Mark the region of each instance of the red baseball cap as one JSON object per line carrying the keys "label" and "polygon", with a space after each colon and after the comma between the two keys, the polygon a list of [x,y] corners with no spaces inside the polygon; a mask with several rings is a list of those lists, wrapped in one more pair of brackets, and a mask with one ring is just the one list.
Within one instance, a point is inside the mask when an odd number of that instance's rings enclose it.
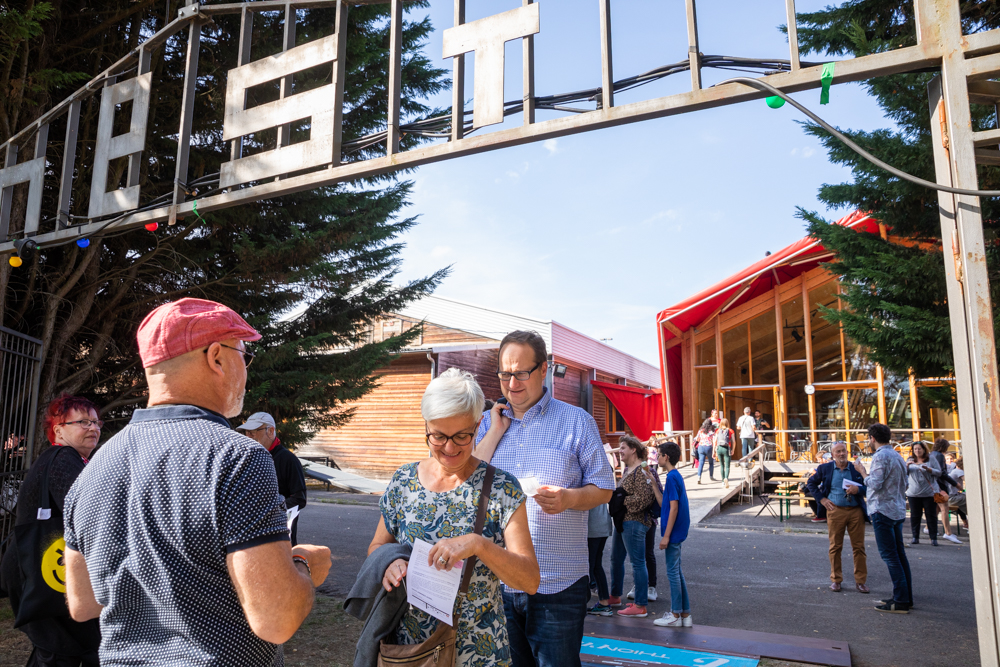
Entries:
{"label": "red baseball cap", "polygon": [[138,328],[137,338],[142,365],[146,368],[216,342],[234,339],[248,341],[260,340],[262,336],[233,310],[217,302],[194,298],[185,298],[159,306],[149,313]]}

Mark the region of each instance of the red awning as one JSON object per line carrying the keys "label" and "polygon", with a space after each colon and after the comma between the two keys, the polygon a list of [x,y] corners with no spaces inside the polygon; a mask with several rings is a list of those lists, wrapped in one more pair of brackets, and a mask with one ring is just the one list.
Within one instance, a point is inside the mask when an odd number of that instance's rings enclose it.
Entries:
{"label": "red awning", "polygon": [[663,406],[660,389],[640,389],[591,380],[591,385],[600,389],[623,417],[627,425],[639,439],[645,441],[651,437],[654,430],[663,430]]}

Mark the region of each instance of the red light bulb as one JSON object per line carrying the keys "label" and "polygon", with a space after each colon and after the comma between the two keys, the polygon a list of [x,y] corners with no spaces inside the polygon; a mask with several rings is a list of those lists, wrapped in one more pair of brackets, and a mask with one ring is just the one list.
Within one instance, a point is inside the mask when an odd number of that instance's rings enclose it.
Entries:
{"label": "red light bulb", "polygon": [[158,228],[158,223],[154,222],[152,222],[145,225],[144,224],[145,229],[151,232],[155,232]]}

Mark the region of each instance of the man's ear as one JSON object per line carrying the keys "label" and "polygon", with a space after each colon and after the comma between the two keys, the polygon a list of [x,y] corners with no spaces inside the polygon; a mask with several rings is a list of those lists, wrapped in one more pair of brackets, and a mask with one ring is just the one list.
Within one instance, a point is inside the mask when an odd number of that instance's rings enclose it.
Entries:
{"label": "man's ear", "polygon": [[205,362],[211,372],[221,375],[225,375],[225,372],[221,357],[223,349],[219,343],[216,342],[209,345],[205,354],[206,359]]}

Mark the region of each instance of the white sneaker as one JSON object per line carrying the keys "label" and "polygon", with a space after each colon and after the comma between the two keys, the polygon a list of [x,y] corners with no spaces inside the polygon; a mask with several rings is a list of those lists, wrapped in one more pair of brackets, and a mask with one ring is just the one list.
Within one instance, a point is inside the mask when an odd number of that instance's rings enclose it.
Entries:
{"label": "white sneaker", "polygon": [[690,614],[686,617],[682,617],[683,628],[684,627],[693,627],[693,619],[691,615]]}
{"label": "white sneaker", "polygon": [[[962,544],[962,543],[956,536],[952,534],[953,535],[943,535],[944,539],[948,540],[956,544]],[[654,599],[656,598],[652,598],[650,599]]]}
{"label": "white sneaker", "polygon": [[648,596],[647,596],[649,601],[653,601],[657,600],[658,595],[656,589],[653,587],[648,587]]}
{"label": "white sneaker", "polygon": [[629,591],[627,595],[627,599],[634,599],[635,595],[635,588],[633,585],[633,588]]}
{"label": "white sneaker", "polygon": [[664,613],[662,617],[654,620],[655,625],[663,627],[683,627],[683,622],[681,617],[668,611]]}
{"label": "white sneaker", "polygon": [[923,530],[923,534],[928,535],[929,535],[929,531],[927,527],[924,527]]}

